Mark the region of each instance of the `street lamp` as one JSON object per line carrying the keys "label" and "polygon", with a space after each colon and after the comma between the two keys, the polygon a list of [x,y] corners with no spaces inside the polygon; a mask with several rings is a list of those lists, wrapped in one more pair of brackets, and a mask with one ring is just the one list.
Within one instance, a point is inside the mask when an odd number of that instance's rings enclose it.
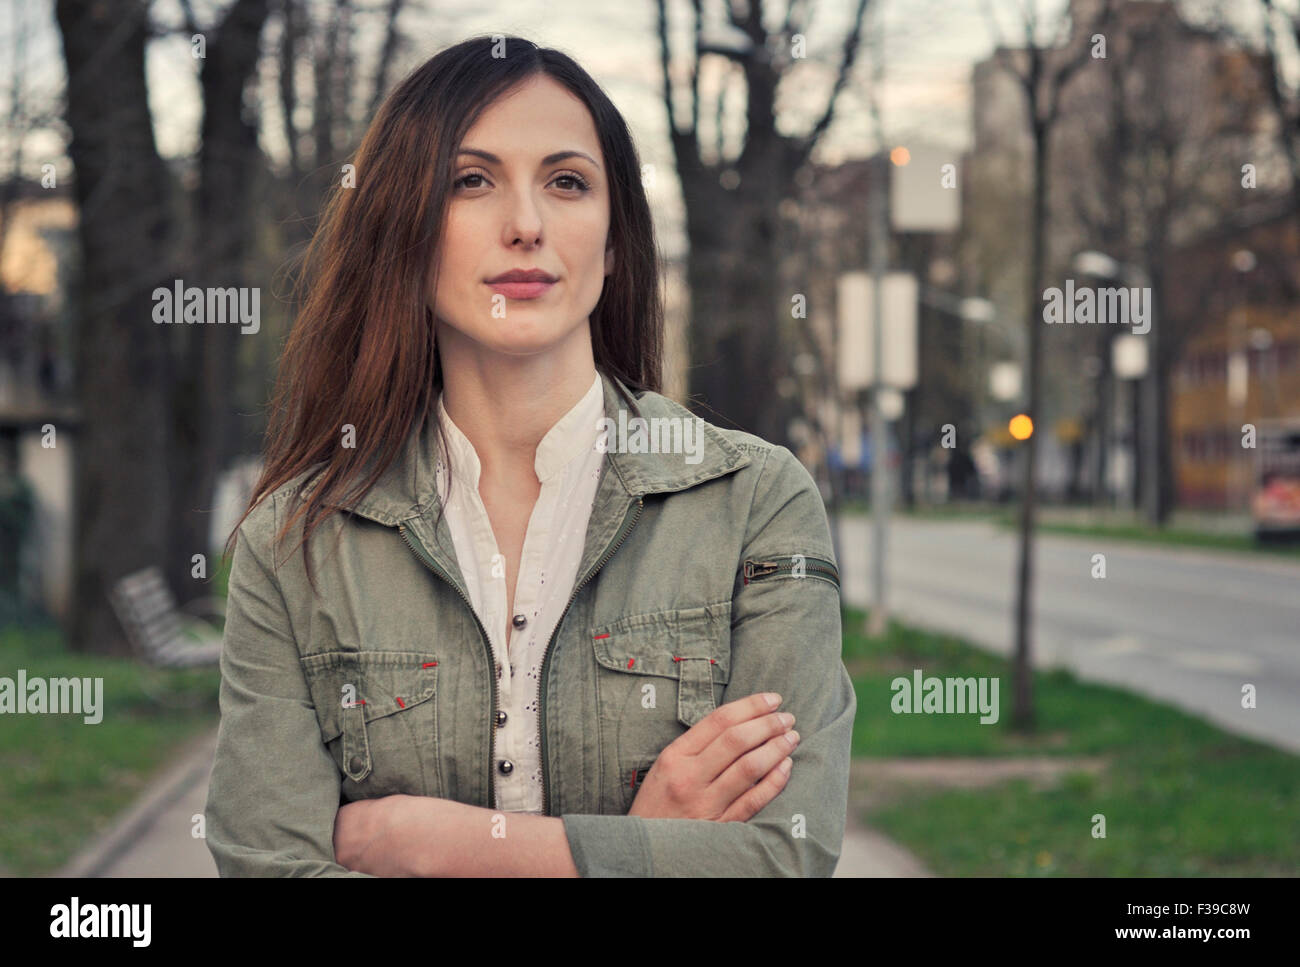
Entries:
{"label": "street lamp", "polygon": [[[1123,333],[1114,338],[1111,348],[1111,370],[1117,382],[1130,384],[1130,388],[1123,394],[1126,401],[1131,401],[1138,392],[1138,383],[1149,371],[1148,344],[1139,336],[1129,333]],[[1127,473],[1131,485],[1129,506],[1138,507],[1140,496],[1137,491],[1136,484],[1127,466],[1111,464],[1116,491],[1119,492]],[[1133,426],[1134,437],[1128,452],[1120,451],[1116,456],[1131,456],[1134,465],[1138,463],[1137,428]]]}
{"label": "street lamp", "polygon": [[[1142,383],[1143,449],[1141,453],[1142,476],[1146,483],[1143,499],[1145,514],[1149,523],[1157,524],[1159,513],[1159,450],[1161,435],[1159,414],[1158,355],[1158,321],[1153,315],[1147,332],[1142,336],[1127,334],[1126,339],[1143,339],[1146,351],[1146,364],[1142,372],[1136,372],[1131,378],[1135,380],[1145,378]],[[1150,277],[1142,266],[1123,263],[1104,253],[1093,250],[1078,252],[1073,261],[1075,273],[1105,280],[1118,280],[1131,287],[1142,289],[1150,289]]]}
{"label": "street lamp", "polygon": [[979,323],[991,324],[996,318],[996,307],[990,300],[979,297],[968,297],[960,300],[958,312],[964,320]]}
{"label": "street lamp", "polygon": [[993,364],[989,372],[989,390],[994,399],[1003,403],[1009,402],[1020,397],[1022,383],[1021,368],[1017,362],[1003,361]]}

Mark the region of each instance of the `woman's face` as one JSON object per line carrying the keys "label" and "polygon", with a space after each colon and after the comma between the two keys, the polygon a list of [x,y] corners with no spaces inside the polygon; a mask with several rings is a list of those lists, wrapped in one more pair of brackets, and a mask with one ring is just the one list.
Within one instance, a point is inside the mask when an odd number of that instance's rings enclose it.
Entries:
{"label": "woman's face", "polygon": [[[467,132],[459,148],[438,265],[437,287],[432,306],[444,352],[465,345],[518,357],[555,349],[574,340],[589,340],[588,318],[602,291],[605,277],[613,268],[613,251],[607,250],[610,210],[607,174],[592,117],[584,104],[556,81],[541,74],[493,102]],[[491,283],[511,270],[540,270],[555,280],[550,284]]]}

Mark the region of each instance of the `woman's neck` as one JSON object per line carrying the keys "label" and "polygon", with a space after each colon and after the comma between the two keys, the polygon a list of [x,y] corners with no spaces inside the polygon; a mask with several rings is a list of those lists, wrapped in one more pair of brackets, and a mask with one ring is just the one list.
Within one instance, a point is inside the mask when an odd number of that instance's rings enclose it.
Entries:
{"label": "woman's neck", "polygon": [[481,478],[500,480],[534,473],[536,450],[542,438],[589,391],[596,372],[588,338],[585,352],[535,354],[527,357],[514,357],[493,353],[461,353],[441,347],[444,409],[474,448],[481,464]]}

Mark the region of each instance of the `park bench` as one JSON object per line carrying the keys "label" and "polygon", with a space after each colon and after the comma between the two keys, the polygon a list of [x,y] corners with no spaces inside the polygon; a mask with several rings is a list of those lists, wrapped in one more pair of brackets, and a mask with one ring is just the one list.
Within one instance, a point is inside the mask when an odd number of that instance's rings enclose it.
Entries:
{"label": "park bench", "polygon": [[115,611],[133,645],[147,664],[162,668],[189,668],[216,664],[220,657],[223,630],[203,616],[224,616],[225,602],[218,598],[200,598],[179,608],[158,567],[152,566],[122,578],[113,588],[110,597]]}

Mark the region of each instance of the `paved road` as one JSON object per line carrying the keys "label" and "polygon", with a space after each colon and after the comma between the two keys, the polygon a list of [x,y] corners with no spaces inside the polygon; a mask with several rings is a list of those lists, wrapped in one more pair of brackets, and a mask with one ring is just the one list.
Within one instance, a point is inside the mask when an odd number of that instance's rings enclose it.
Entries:
{"label": "paved road", "polygon": [[[1083,679],[1114,684],[1176,705],[1231,730],[1300,754],[1300,564],[1253,555],[1140,545],[1103,538],[1041,535],[1036,544],[1035,665],[1071,667]],[[960,635],[994,652],[1008,655],[1014,647],[1014,586],[1016,539],[1014,532],[986,522],[926,521],[899,517],[892,520],[887,543],[887,596],[893,616],[913,624]],[[858,607],[870,604],[870,520],[862,516],[843,518],[840,533],[845,600]],[[1241,708],[1242,685],[1256,686],[1257,709]],[[1095,554],[1105,555],[1105,578],[1092,577]],[[1004,715],[1009,706],[1009,686],[1001,690]]]}

